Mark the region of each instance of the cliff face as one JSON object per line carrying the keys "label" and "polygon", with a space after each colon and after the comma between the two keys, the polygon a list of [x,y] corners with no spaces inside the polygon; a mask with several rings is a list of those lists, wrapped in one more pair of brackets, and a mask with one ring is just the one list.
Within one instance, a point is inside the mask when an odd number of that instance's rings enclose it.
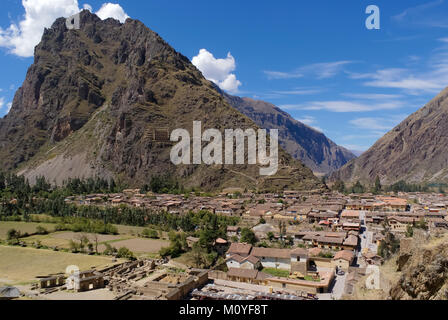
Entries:
{"label": "cliff face", "polygon": [[186,57],[177,52],[155,33],[138,21],[129,19],[124,24],[112,19],[103,21],[88,11],[82,11],[80,30],[66,30],[65,19],[58,19],[50,29],[45,30],[41,43],[36,47],[34,64],[30,67],[23,85],[16,93],[10,113],[0,121],[0,160],[3,170],[14,170],[32,180],[44,174],[50,181],[59,183],[70,177],[114,177],[131,185],[138,186],[149,182],[152,176],[169,174],[186,186],[194,186],[209,190],[232,186],[256,188],[262,190],[290,188],[311,189],[323,187],[312,172],[280,149],[280,168],[278,174],[272,177],[259,177],[259,165],[219,166],[194,165],[188,166],[174,166],[170,160],[171,143],[167,139],[171,131],[183,127],[191,132],[193,121],[202,121],[203,129],[258,128],[252,121],[231,107],[211,83],[205,79]]}
{"label": "cliff face", "polygon": [[359,181],[372,183],[378,175],[383,184],[391,184],[403,180],[411,183],[430,182],[448,182],[448,156],[446,151],[448,147],[448,87],[424,107],[413,114],[379,140],[375,145],[357,159],[353,160],[332,175],[331,180],[340,179],[349,182]]}
{"label": "cliff face", "polygon": [[356,157],[353,153],[346,149],[337,145],[322,133],[294,119],[287,113],[272,104],[263,101],[259,101],[248,98],[243,98],[227,95],[225,96],[228,102],[236,109],[254,121],[258,126],[268,129],[279,129],[279,141],[282,147],[291,155],[302,162],[317,174],[328,174],[340,168],[348,162]]}
{"label": "cliff face", "polygon": [[397,283],[393,285],[390,291],[390,297],[395,300],[448,300],[448,243],[446,240],[439,244],[434,246],[415,247],[411,252],[403,253],[397,260],[398,266],[402,273],[401,277]]}

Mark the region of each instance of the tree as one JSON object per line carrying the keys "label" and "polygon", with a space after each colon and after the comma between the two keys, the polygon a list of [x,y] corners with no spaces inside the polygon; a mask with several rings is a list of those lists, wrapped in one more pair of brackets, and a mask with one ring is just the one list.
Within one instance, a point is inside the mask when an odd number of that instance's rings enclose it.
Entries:
{"label": "tree", "polygon": [[373,193],[377,194],[381,192],[382,191],[382,187],[381,182],[379,176],[376,176],[375,183],[373,191]]}
{"label": "tree", "polygon": [[0,191],[4,190],[6,188],[5,181],[5,176],[3,172],[0,172]]}
{"label": "tree", "polygon": [[262,217],[261,219],[260,217],[259,223],[262,224],[266,224],[266,220]]}
{"label": "tree", "polygon": [[93,237],[94,241],[94,245],[95,253],[98,254],[98,250],[99,238],[98,234],[94,234]]}
{"label": "tree", "polygon": [[109,243],[105,243],[106,248],[103,253],[103,254],[108,255],[114,255],[117,251],[117,249],[116,248],[111,246]]}
{"label": "tree", "polygon": [[358,181],[354,184],[356,185],[353,185],[352,189],[352,193],[363,193],[365,192],[365,188],[364,187],[361,183],[362,182]]}
{"label": "tree", "polygon": [[274,233],[270,231],[270,232],[267,233],[267,236],[270,241],[272,241],[274,238],[275,237]]}
{"label": "tree", "polygon": [[428,226],[424,218],[421,218],[415,225],[416,228],[424,230],[428,230]]}
{"label": "tree", "polygon": [[125,247],[123,247],[119,249],[116,256],[118,258],[122,258],[130,260],[135,260],[135,258],[134,253],[127,248]]}
{"label": "tree", "polygon": [[177,257],[183,252],[181,243],[179,239],[176,239],[169,247],[165,247],[160,250],[159,253],[162,258],[165,258],[170,256],[173,258]]}
{"label": "tree", "polygon": [[156,239],[160,238],[159,237],[158,232],[156,230],[152,229],[144,229],[142,233],[143,236],[147,238]]}
{"label": "tree", "polygon": [[397,252],[400,246],[400,242],[390,230],[390,228],[389,224],[386,220],[383,224],[383,230],[382,232],[385,237],[383,239],[378,247],[378,254],[385,259],[388,259],[389,257]]}
{"label": "tree", "polygon": [[321,179],[322,184],[326,186],[327,186],[327,181],[326,176],[323,176]]}
{"label": "tree", "polygon": [[9,241],[13,241],[18,242],[21,236],[21,233],[18,231],[14,229],[11,229],[7,231],[7,240]]}
{"label": "tree", "polygon": [[90,241],[87,246],[89,253],[93,253],[94,251],[94,246]]}
{"label": "tree", "polygon": [[44,235],[48,234],[48,232],[45,228],[41,226],[37,226],[36,229],[36,233],[40,235]]}
{"label": "tree", "polygon": [[241,242],[246,243],[253,245],[254,245],[257,243],[257,239],[254,232],[251,230],[247,228],[243,228],[241,232]]}
{"label": "tree", "polygon": [[414,233],[414,230],[412,226],[410,225],[408,225],[407,228],[406,233],[406,237],[410,238],[413,237]]}
{"label": "tree", "polygon": [[341,180],[337,180],[334,184],[332,189],[337,191],[341,193],[344,193],[345,191],[345,185],[343,181]]}
{"label": "tree", "polygon": [[286,239],[286,243],[290,246],[293,246],[294,244],[294,238],[293,240],[292,236],[288,235]]}
{"label": "tree", "polygon": [[286,226],[285,222],[278,221],[278,226],[280,234],[280,238],[283,239],[286,234]]}
{"label": "tree", "polygon": [[79,244],[72,240],[70,240],[69,244],[69,248],[72,253],[78,253],[79,251]]}
{"label": "tree", "polygon": [[205,256],[207,253],[207,251],[202,248],[197,242],[196,244],[194,244],[192,249],[188,256],[190,256],[192,261],[196,268],[202,268],[205,264],[206,259]]}

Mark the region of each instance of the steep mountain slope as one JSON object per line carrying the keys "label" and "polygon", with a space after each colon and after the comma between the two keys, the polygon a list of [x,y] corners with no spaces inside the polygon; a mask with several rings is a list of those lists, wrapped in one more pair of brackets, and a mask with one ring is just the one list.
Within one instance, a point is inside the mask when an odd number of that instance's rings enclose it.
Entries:
{"label": "steep mountain slope", "polygon": [[340,168],[348,162],[356,157],[353,153],[346,149],[337,145],[323,134],[294,119],[287,113],[272,104],[263,101],[259,101],[248,98],[242,98],[225,94],[226,99],[232,106],[255,122],[258,126],[268,129],[279,129],[279,140],[282,147],[291,155],[296,159],[300,160],[317,174],[327,174]]}
{"label": "steep mountain slope", "polygon": [[323,187],[312,172],[299,162],[294,160],[284,151],[280,150],[280,169],[277,175],[272,177],[259,177],[259,166],[253,165],[225,166],[208,166],[204,165],[174,166],[169,159],[172,143],[168,141],[170,132],[178,127],[191,131],[194,120],[202,121],[203,128],[216,128],[222,130],[230,128],[258,128],[252,121],[231,107],[210,82],[206,80],[187,58],[178,53],[155,33],[136,20],[128,19],[124,25],[113,19],[102,20],[88,11],[82,11],[80,30],[67,30],[64,18],[58,19],[50,29],[45,30],[41,43],[36,47],[34,64],[30,67],[23,85],[16,93],[10,113],[0,121],[0,162],[3,170],[13,170],[24,175],[32,181],[42,175],[59,184],[70,177],[114,177],[132,186],[139,186],[150,181],[152,176],[169,174],[187,187],[195,186],[207,190],[233,186],[272,190],[287,188],[310,189]]}
{"label": "steep mountain slope", "polygon": [[401,253],[397,260],[399,262],[398,266],[401,271],[401,277],[393,284],[389,293],[391,299],[396,300],[448,300],[448,239],[445,237],[429,241],[426,239],[424,243],[414,244],[412,250],[405,253]]}
{"label": "steep mountain slope", "polygon": [[424,107],[413,114],[379,140],[373,147],[356,159],[350,162],[331,176],[332,181],[339,179],[350,182],[358,180],[372,183],[378,175],[383,184],[391,184],[401,180],[414,183],[421,182],[448,182],[448,87]]}

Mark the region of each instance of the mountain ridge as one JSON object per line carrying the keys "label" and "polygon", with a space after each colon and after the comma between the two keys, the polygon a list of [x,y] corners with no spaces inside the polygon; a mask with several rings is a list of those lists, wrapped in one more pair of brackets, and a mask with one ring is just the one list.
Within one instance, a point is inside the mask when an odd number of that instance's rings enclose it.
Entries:
{"label": "mountain ridge", "polygon": [[272,104],[264,101],[238,97],[223,93],[229,103],[240,112],[252,119],[255,123],[261,127],[269,129],[279,129],[279,141],[281,146],[292,156],[296,159],[301,161],[313,171],[317,175],[326,175],[340,168],[348,162],[356,157],[352,152],[336,144],[322,133],[313,128],[294,119],[289,114]]}
{"label": "mountain ridge", "polygon": [[342,180],[346,182],[352,182],[359,181],[372,184],[378,175],[382,184],[389,185],[403,180],[409,183],[421,183],[448,182],[448,159],[446,152],[448,145],[448,88],[446,88],[423,107],[411,115],[381,138],[367,151],[358,158],[351,161],[339,170],[332,174],[330,181]]}
{"label": "mountain ridge", "polygon": [[80,30],[67,30],[64,18],[57,19],[51,28],[45,30],[41,42],[35,49],[35,58],[23,84],[16,93],[10,113],[0,121],[0,160],[4,169],[16,171],[32,181],[41,175],[58,184],[71,177],[113,177],[135,186],[148,183],[152,176],[169,174],[178,179],[183,186],[212,190],[235,186],[253,188],[258,190],[297,189],[319,189],[324,187],[309,169],[280,149],[279,154],[280,169],[274,177],[259,177],[258,166],[242,165],[234,166],[230,169],[223,165],[174,166],[170,161],[170,148],[172,144],[166,136],[161,140],[155,137],[178,128],[191,129],[194,120],[202,120],[204,127],[222,130],[229,128],[257,128],[254,122],[231,107],[209,81],[205,79],[186,57],[176,51],[158,35],[138,20],[128,19],[123,24],[113,19],[102,20],[85,9],[80,14]]}

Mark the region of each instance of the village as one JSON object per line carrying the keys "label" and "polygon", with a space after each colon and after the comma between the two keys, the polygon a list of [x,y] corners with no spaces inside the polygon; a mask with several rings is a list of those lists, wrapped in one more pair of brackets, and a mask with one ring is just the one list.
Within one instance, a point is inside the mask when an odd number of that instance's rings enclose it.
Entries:
{"label": "village", "polygon": [[[350,296],[359,281],[363,281],[374,270],[371,266],[381,266],[390,255],[390,234],[395,241],[397,250],[413,238],[414,230],[418,229],[428,235],[443,234],[448,230],[448,197],[439,193],[353,194],[286,191],[281,194],[258,194],[236,189],[227,190],[215,196],[194,193],[183,195],[143,193],[138,189],[115,194],[97,194],[67,197],[64,202],[81,206],[120,207],[126,206],[146,209],[153,213],[164,212],[181,216],[189,212],[206,211],[218,216],[238,217],[238,224],[227,226],[225,236],[214,240],[213,248],[221,258],[221,263],[202,269],[171,257],[139,256],[131,261],[114,259],[104,267],[77,271],[70,274],[62,272],[48,275],[36,274],[34,282],[17,290],[14,295],[36,299],[87,299],[144,300],[178,300],[182,299],[205,300],[337,300]],[[188,236],[186,242],[191,249],[200,241],[199,237]]]}

